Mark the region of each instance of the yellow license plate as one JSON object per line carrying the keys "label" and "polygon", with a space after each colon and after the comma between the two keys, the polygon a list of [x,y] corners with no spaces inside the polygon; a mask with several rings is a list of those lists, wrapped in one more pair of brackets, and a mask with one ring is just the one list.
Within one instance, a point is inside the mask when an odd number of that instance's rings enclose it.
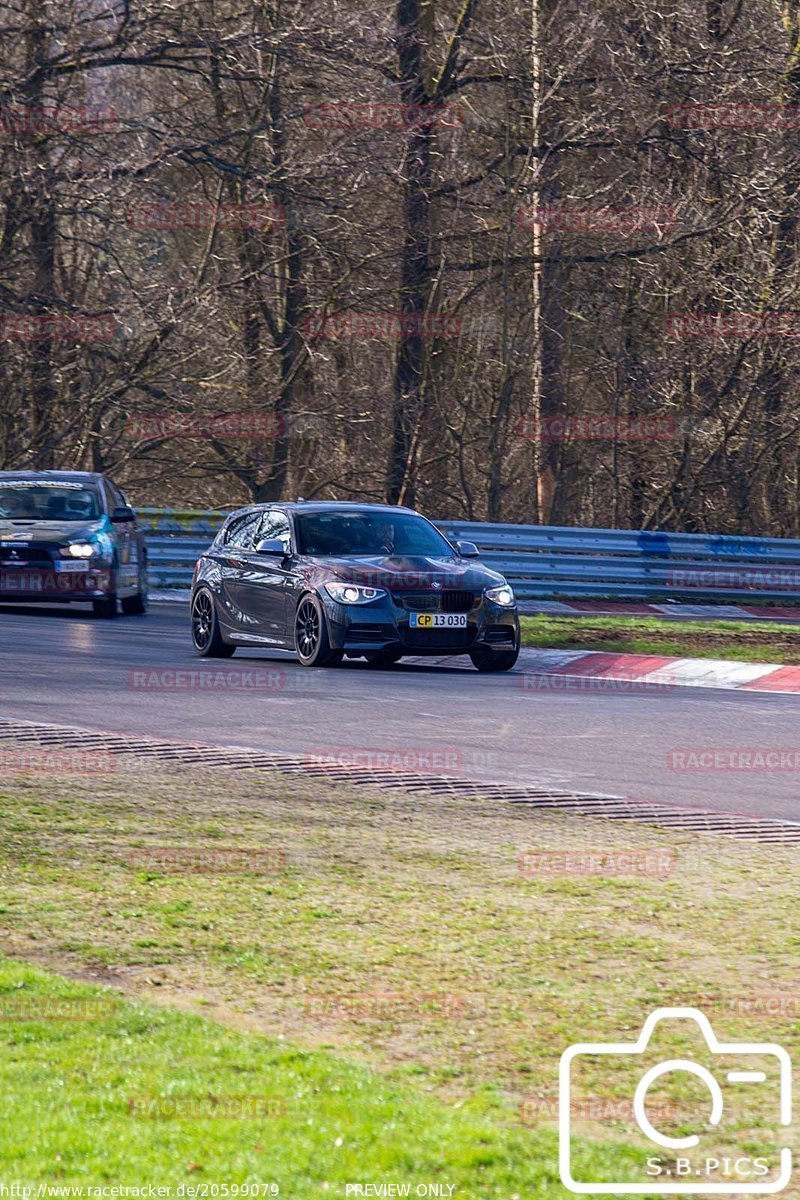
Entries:
{"label": "yellow license plate", "polygon": [[450,628],[467,628],[467,614],[431,613],[410,613],[410,628],[421,629]]}

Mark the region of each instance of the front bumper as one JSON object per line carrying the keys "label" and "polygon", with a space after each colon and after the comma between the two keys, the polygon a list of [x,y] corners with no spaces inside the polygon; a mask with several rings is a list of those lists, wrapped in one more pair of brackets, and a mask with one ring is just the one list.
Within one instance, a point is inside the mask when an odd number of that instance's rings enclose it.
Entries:
{"label": "front bumper", "polygon": [[115,573],[111,568],[105,567],[96,569],[88,568],[84,571],[61,571],[52,566],[25,566],[12,568],[0,566],[0,601],[10,602],[21,601],[25,602],[71,600],[88,602],[113,594],[116,586]]}
{"label": "front bumper", "polygon": [[[384,650],[394,650],[408,656],[439,656],[443,654],[465,654],[478,647],[499,652],[506,652],[518,648],[520,639],[518,610],[497,605],[481,597],[468,612],[466,628],[410,629],[408,601],[398,601],[391,595],[366,605],[347,605],[334,602],[323,592],[321,596],[327,617],[331,647],[353,657]],[[439,594],[431,593],[434,602],[439,599]]]}

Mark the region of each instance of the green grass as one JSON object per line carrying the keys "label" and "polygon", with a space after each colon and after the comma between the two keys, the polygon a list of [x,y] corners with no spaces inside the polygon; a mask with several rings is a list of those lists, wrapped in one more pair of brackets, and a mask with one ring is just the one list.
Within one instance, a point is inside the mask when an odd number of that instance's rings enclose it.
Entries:
{"label": "green grass", "polygon": [[[196,1178],[229,1182],[277,1179],[283,1196],[321,1195],[351,1181],[446,1182],[458,1185],[454,1196],[565,1196],[556,1179],[555,1104],[559,1055],[573,1040],[631,1039],[654,1006],[699,1002],[726,1036],[778,1041],[800,1051],[799,1011],[748,1014],[731,1007],[725,997],[796,994],[797,932],[797,851],[657,830],[393,792],[383,793],[265,775],[162,768],[120,758],[118,779],[6,779],[0,791],[0,942],[17,961],[0,963],[0,991],[18,995],[88,994],[96,983],[120,988],[126,998],[113,1018],[91,1022],[0,1022],[0,1087],[9,1120],[0,1123],[0,1179],[114,1180]],[[521,850],[647,850],[671,856],[668,877],[522,876],[518,863]],[[200,1095],[277,1097],[286,1104],[284,1116],[264,1121],[147,1121],[127,1113],[129,1095]],[[151,847],[280,849],[286,868],[267,874],[201,874],[130,866],[130,851]],[[583,1151],[596,1168],[632,1169],[624,1121],[589,1121]],[[585,1095],[618,1102],[631,1081],[615,1073],[587,1077]],[[759,1123],[751,1114],[741,1138]]]}
{"label": "green grass", "polygon": [[[61,1020],[36,1017],[54,997],[85,999],[102,993],[7,959],[0,959],[0,1005],[25,1002],[24,1020],[4,1020],[0,1028],[2,1108],[0,1127],[0,1181],[147,1184],[276,1182],[282,1196],[302,1197],[341,1192],[346,1181],[367,1179],[448,1180],[461,1195],[505,1196],[518,1189],[531,1196],[556,1195],[553,1134],[508,1128],[480,1113],[446,1106],[410,1088],[393,1085],[363,1067],[331,1054],[310,1052],[196,1017],[122,999],[109,1015],[96,1020]],[[173,1118],[169,1105],[177,1100],[203,1106],[202,1113],[237,1104],[270,1116]],[[618,1152],[616,1159],[624,1171],[627,1156]]]}
{"label": "green grass", "polygon": [[522,644],[527,647],[595,650],[617,653],[724,659],[748,662],[770,662],[782,664],[800,664],[800,627],[775,623],[724,621],[679,621],[646,617],[590,617],[564,618],[541,615],[521,618]]}

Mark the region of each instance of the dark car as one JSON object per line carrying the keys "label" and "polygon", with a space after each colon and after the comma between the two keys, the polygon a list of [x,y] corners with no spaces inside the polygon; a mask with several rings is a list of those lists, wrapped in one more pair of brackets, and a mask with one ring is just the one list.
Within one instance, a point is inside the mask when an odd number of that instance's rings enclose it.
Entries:
{"label": "dark car", "polygon": [[115,617],[118,599],[125,614],[144,614],[147,603],[147,561],[145,539],[125,495],[102,473],[51,471],[0,471],[0,600],[20,602],[90,602],[97,617]]}
{"label": "dark car", "polygon": [[504,671],[514,666],[519,653],[519,623],[514,593],[502,576],[477,563],[478,551],[471,543],[450,543],[431,522],[408,508],[374,505],[300,502],[250,506],[231,515],[196,566],[191,597],[191,626],[195,651],[203,657],[229,657],[238,646],[271,647],[294,650],[304,666],[334,666],[347,658],[364,658],[376,667],[394,663],[404,656],[468,654],[479,671]]}

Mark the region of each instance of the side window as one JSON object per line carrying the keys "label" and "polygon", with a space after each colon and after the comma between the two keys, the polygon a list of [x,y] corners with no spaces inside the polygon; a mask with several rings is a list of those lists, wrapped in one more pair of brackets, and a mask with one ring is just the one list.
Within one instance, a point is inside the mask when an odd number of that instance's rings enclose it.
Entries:
{"label": "side window", "polygon": [[246,514],[230,526],[225,539],[225,544],[248,550],[254,549],[263,514],[259,511]]}
{"label": "side window", "polygon": [[259,533],[259,540],[269,538],[281,540],[288,554],[290,548],[291,538],[289,520],[286,514],[278,510],[272,510],[265,513],[262,527]]}
{"label": "side window", "polygon": [[124,497],[115,486],[110,481],[106,479],[105,484],[108,496],[108,501],[111,513],[116,507],[127,507],[127,502]]}

